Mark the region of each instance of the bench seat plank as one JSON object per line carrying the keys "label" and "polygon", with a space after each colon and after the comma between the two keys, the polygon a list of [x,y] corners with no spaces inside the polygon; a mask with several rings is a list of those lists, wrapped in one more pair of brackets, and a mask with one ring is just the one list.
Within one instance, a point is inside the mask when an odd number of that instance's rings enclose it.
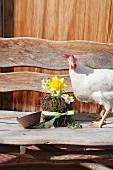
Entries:
{"label": "bench seat plank", "polygon": [[[56,144],[85,145],[99,146],[98,145],[104,146],[109,145],[113,145],[113,120],[113,116],[108,117],[107,122],[107,124],[101,129],[98,128],[98,126],[88,126],[88,125],[91,121],[86,117],[86,122],[84,117],[87,116],[83,114],[84,120],[84,122],[80,121],[83,126],[83,128],[81,129],[77,129],[73,130],[65,127],[61,127],[53,129],[25,129],[16,121],[16,117],[20,117],[31,113],[29,112],[13,112],[9,111],[9,113],[5,111],[0,111],[0,144],[10,144],[21,145],[40,144]],[[76,117],[80,117],[78,113],[77,116],[75,112],[75,119],[76,121]]]}
{"label": "bench seat plank", "polygon": [[28,115],[31,113],[34,113],[32,112],[26,112],[16,111],[12,111],[0,110],[0,119],[6,119],[11,118],[15,118],[23,116]]}
{"label": "bench seat plank", "polygon": [[18,118],[16,117],[20,117],[31,114],[33,112],[24,112],[12,111],[8,111],[0,110],[0,131],[6,131],[15,130],[19,130],[20,129],[21,131],[22,127],[18,122],[16,119]]}
{"label": "bench seat plank", "polygon": [[[0,131],[0,144],[8,144],[23,145],[42,144],[61,144],[80,145],[93,145],[97,146],[102,145],[100,146],[108,145],[112,145],[113,143],[113,133],[112,128],[103,128],[102,130],[97,128],[98,129],[93,128],[89,129],[87,128],[74,130],[67,128],[65,128],[61,127],[63,128],[49,129],[29,129],[13,130],[15,129],[8,131]],[[109,138],[110,135],[110,140]]]}

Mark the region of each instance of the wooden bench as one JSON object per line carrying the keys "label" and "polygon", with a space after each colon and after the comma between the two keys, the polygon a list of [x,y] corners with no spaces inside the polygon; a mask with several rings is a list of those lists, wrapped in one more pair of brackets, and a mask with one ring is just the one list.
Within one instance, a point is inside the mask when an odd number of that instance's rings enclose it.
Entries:
{"label": "wooden bench", "polygon": [[[29,94],[26,98],[24,95],[24,91],[32,91],[37,92],[35,95],[37,99],[43,96],[41,84],[41,79],[55,75],[65,78],[65,82],[67,86],[65,90],[67,92],[72,92],[68,70],[68,62],[62,57],[64,53],[70,52],[77,55],[80,62],[85,65],[95,68],[106,68],[113,69],[113,44],[109,44],[99,43],[84,41],[53,41],[45,40],[34,38],[14,38],[6,39],[0,38],[0,65],[1,69],[0,78],[0,94],[1,100],[0,105],[1,109],[5,109],[10,108],[9,111],[4,110],[0,110],[0,144],[5,146],[6,145],[13,145],[20,146],[20,153],[25,153],[25,146],[34,145],[45,150],[41,151],[36,151],[38,156],[35,156],[41,161],[43,161],[43,164],[38,162],[33,163],[34,167],[39,166],[37,167],[43,166],[47,168],[50,163],[52,166],[61,167],[67,163],[67,165],[71,165],[78,164],[82,166],[90,169],[94,169],[95,167],[99,169],[111,169],[97,163],[99,162],[102,163],[102,158],[105,165],[112,166],[113,168],[111,161],[113,161],[113,117],[111,114],[106,121],[108,122],[101,130],[97,127],[89,127],[88,123],[93,120],[85,114],[75,113],[74,117],[75,121],[80,121],[84,128],[73,130],[65,127],[61,127],[53,129],[25,129],[17,122],[16,118],[29,114],[36,111],[35,106],[35,100],[32,100],[32,106],[34,102],[34,105],[29,113],[24,107],[23,111],[15,111],[17,108],[15,105],[18,96],[14,95],[19,91],[19,95],[23,93],[21,101],[29,100]],[[8,167],[13,168],[18,167],[18,164],[9,164],[5,165],[1,164],[0,167],[3,168],[3,167],[7,168]],[[19,166],[24,168],[27,166],[33,168],[31,163],[20,163]],[[13,103],[13,107],[12,112],[9,103]],[[8,95],[11,95],[12,102],[11,99],[7,101]],[[18,110],[22,110],[22,107],[18,104]],[[30,155],[34,155],[34,151],[29,151]],[[110,161],[105,162],[105,159],[108,160],[110,159]],[[76,111],[76,102],[74,108]],[[38,106],[41,103],[38,101]],[[19,70],[25,70],[20,72]],[[48,165],[47,161],[50,161]],[[46,166],[44,163],[45,160]],[[16,71],[18,72],[11,72]]]}

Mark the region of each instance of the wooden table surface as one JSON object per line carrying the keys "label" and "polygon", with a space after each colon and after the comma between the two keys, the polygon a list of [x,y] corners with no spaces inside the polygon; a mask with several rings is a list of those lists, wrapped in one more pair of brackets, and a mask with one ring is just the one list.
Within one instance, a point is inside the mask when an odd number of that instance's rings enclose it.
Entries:
{"label": "wooden table surface", "polygon": [[82,120],[82,124],[83,128],[81,129],[76,129],[74,130],[66,127],[62,127],[51,129],[25,129],[17,122],[16,117],[20,117],[31,113],[27,112],[23,112],[5,111],[0,111],[0,144],[11,144],[20,145],[39,144],[61,144],[80,145],[88,145],[92,146],[96,145],[96,146],[100,145],[104,146],[105,145],[113,145],[113,113],[109,114],[109,116],[106,121],[107,124],[102,127],[104,128],[98,128],[98,126],[89,126],[90,123],[92,118],[91,118],[86,114],[75,113],[74,118],[77,121]]}

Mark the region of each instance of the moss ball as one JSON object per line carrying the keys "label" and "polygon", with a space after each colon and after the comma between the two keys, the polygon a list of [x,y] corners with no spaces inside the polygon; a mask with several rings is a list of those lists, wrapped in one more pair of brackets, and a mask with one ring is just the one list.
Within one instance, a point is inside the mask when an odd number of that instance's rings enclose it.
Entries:
{"label": "moss ball", "polygon": [[59,96],[53,96],[49,95],[51,96],[46,96],[42,101],[42,110],[46,111],[57,112],[63,113],[69,110],[72,110],[73,109],[72,102],[71,104],[67,104],[63,98]]}

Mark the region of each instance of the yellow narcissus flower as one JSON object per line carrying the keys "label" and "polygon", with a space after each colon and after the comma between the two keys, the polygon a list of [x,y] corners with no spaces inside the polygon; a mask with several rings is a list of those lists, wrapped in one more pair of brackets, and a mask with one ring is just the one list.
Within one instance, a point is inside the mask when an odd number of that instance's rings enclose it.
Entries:
{"label": "yellow narcissus flower", "polygon": [[64,78],[58,79],[58,77],[56,76],[52,78],[52,79],[48,84],[50,87],[50,91],[52,92],[56,92],[57,94],[60,93],[61,89],[62,89],[67,86],[62,82],[64,82]]}

